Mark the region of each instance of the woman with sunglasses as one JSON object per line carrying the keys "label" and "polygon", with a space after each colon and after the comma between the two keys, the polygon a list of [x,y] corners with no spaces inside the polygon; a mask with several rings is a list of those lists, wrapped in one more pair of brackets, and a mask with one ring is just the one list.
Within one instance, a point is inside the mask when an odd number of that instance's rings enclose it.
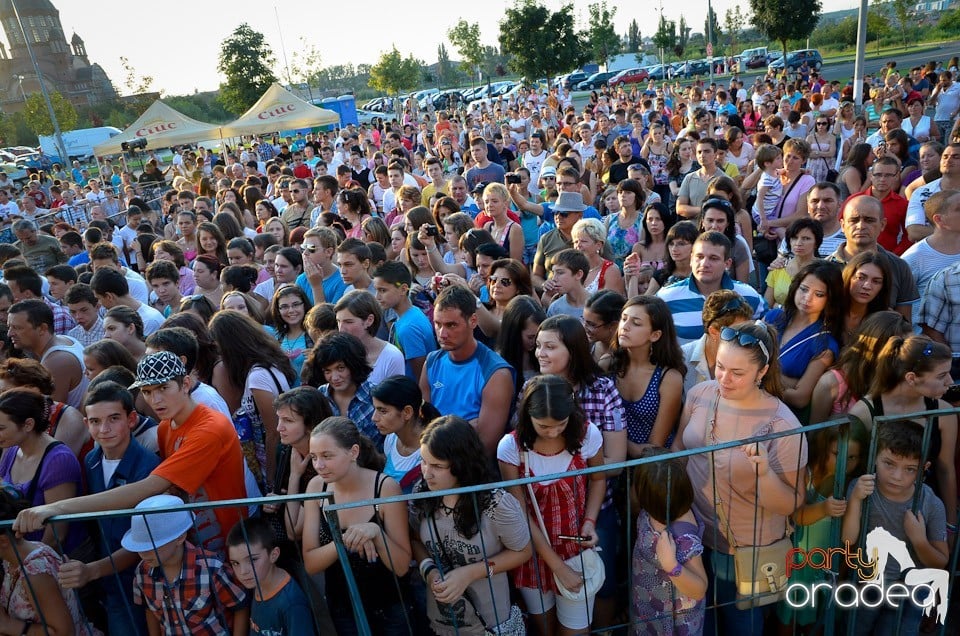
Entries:
{"label": "woman with sunglasses", "polygon": [[813,131],[807,136],[806,140],[811,149],[807,166],[811,175],[818,183],[827,179],[827,173],[833,169],[836,159],[837,139],[835,134],[829,130],[829,119],[823,114],[816,117]]}
{"label": "woman with sunglasses", "polygon": [[[849,415],[860,419],[871,433],[875,430],[877,417],[902,415],[924,411],[951,408],[950,404],[942,399],[947,389],[954,385],[950,374],[952,359],[950,348],[925,336],[908,336],[889,339],[880,354],[869,393],[850,408]],[[948,522],[953,524],[957,518],[957,478],[955,465],[958,419],[955,414],[928,419],[922,418],[914,420],[925,426],[928,421],[933,425],[930,435],[929,452],[921,463],[932,462],[931,470],[924,480],[944,503]]]}
{"label": "woman with sunglasses", "polygon": [[843,327],[843,286],[840,266],[831,262],[815,261],[803,267],[793,279],[782,308],[773,309],[766,314],[765,320],[776,328],[780,343],[779,361],[784,389],[783,398],[803,422],[809,421],[809,409],[814,385],[839,355],[839,343]]}
{"label": "woman with sunglasses", "polygon": [[[807,446],[800,431],[802,426],[787,404],[783,402],[776,333],[772,327],[758,320],[722,328],[716,356],[716,379],[696,385],[687,396],[672,450],[696,449],[778,432],[793,431],[797,433],[766,442],[752,443],[713,452],[693,455],[688,458],[687,471],[694,488],[694,511],[705,524],[703,558],[708,574],[707,598],[716,599],[716,606],[707,610],[704,633],[718,632],[732,634],[762,633],[764,629],[764,607],[742,610],[736,607],[737,583],[733,553],[734,547],[758,545],[757,536],[765,546],[786,536],[790,516],[804,503],[805,487],[803,476],[807,463]],[[722,508],[722,515],[717,514],[718,505]]]}
{"label": "woman with sunglasses", "polygon": [[[305,360],[306,352],[312,348],[314,343],[307,332],[304,325],[306,313],[313,307],[303,289],[295,285],[285,284],[276,291],[270,305],[270,314],[272,325],[264,327],[278,342],[290,361],[298,379]],[[295,386],[299,383],[295,380],[292,385]],[[252,317],[252,313],[246,312]]]}
{"label": "woman with sunglasses", "polygon": [[[509,258],[502,258],[494,261],[491,265],[491,273],[487,281],[491,305],[481,303],[477,308],[478,325],[483,334],[492,340],[498,336],[502,320],[510,301],[519,296],[532,296],[533,292],[529,271],[520,261]],[[467,281],[455,276],[449,276],[444,279],[453,283],[458,283],[469,287]]]}
{"label": "woman with sunglasses", "polygon": [[681,345],[686,365],[686,373],[683,381],[684,395],[688,395],[695,385],[715,379],[716,356],[720,341],[720,331],[725,327],[751,319],[753,310],[743,297],[733,290],[721,289],[712,293],[705,299],[702,314],[704,333],[701,339]]}

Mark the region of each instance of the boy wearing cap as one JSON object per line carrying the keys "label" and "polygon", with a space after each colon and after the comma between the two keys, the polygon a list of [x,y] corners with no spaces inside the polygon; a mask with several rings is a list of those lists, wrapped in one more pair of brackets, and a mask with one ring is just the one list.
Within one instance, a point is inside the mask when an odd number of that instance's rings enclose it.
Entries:
{"label": "boy wearing cap", "polygon": [[251,595],[250,626],[252,634],[268,636],[306,636],[315,633],[313,616],[307,597],[289,573],[276,564],[280,554],[272,527],[262,518],[241,521],[232,528],[227,538],[229,563],[236,579]]}
{"label": "boy wearing cap", "polygon": [[[187,494],[190,501],[217,501],[245,497],[243,460],[238,437],[231,421],[224,415],[194,401],[190,395],[195,381],[189,376],[181,359],[171,352],[162,351],[144,356],[137,366],[137,381],[130,388],[139,388],[147,403],[161,420],[158,430],[161,464],[144,479],[105,492],[63,500],[50,504],[34,507],[21,512],[14,524],[15,531],[28,532],[42,528],[45,520],[54,515],[105,511],[132,507],[147,498],[175,487]],[[215,554],[224,554],[226,532],[241,518],[242,510],[235,508],[218,508],[198,512],[197,528],[203,548]]]}
{"label": "boy wearing cap", "polygon": [[[175,510],[170,512],[134,516],[131,520],[131,528],[123,535],[122,544],[124,548],[139,555],[141,562],[138,566],[133,586],[134,603],[145,607],[149,634],[207,634],[211,636],[228,633],[245,636],[249,633],[249,607],[245,606],[246,592],[232,581],[222,561],[186,540],[187,534],[194,526],[194,518],[190,511]],[[172,495],[154,495],[135,506],[137,510],[182,508],[184,500]]]}
{"label": "boy wearing cap", "polygon": [[[86,482],[91,493],[99,493],[147,478],[160,462],[158,456],[140,445],[131,434],[139,419],[135,409],[133,396],[128,390],[114,382],[103,382],[89,390],[83,404],[85,424],[97,446],[85,457],[84,465]],[[65,589],[82,588],[92,581],[100,580],[110,634],[140,634],[146,632],[146,620],[142,608],[133,607],[132,615],[127,611],[138,556],[122,548],[121,542],[124,535],[130,528],[130,519],[122,517],[100,519],[102,540],[97,543],[103,558],[89,563],[71,560],[61,565],[59,573],[60,585]]]}

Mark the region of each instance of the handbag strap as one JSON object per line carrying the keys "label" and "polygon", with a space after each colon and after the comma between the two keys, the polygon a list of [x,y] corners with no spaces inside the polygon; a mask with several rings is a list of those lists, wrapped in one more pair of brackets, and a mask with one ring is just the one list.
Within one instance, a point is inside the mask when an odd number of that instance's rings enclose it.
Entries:
{"label": "handbag strap", "polygon": [[[546,529],[542,514],[539,508],[535,494],[531,483],[527,483],[526,486],[528,493],[531,499],[533,509],[540,528],[544,536],[549,543],[550,537]],[[529,455],[528,451],[524,450],[522,454],[524,466],[524,477],[529,477],[529,465],[528,461]]]}
{"label": "handbag strap", "polygon": [[[711,471],[711,481],[713,485],[714,499],[715,508],[721,531],[730,546],[735,548],[739,547],[736,541],[726,514],[716,481],[715,451],[710,453]],[[716,442],[712,434],[716,424],[720,395],[718,390],[712,409],[712,415],[704,429],[704,446],[712,446],[711,442]]]}
{"label": "handbag strap", "polygon": [[802,174],[793,179],[790,185],[778,203],[777,210],[777,217],[779,220],[782,216],[783,209],[785,202],[789,197],[792,191],[799,181],[802,176]]}
{"label": "handbag strap", "polygon": [[780,352],[778,357],[782,360],[784,355],[799,346],[815,338],[826,335],[830,335],[828,331],[825,330],[811,335],[798,342],[790,344],[789,346],[782,350]]}
{"label": "handbag strap", "polygon": [[44,463],[49,453],[56,447],[63,445],[62,442],[55,440],[46,447],[35,472],[30,482],[24,499],[31,504],[38,488],[40,476],[43,468]]}

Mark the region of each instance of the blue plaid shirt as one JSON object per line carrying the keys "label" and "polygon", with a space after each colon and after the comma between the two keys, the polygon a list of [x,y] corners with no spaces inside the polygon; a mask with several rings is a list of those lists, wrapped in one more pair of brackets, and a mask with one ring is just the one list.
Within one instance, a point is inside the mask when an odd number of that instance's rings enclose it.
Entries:
{"label": "blue plaid shirt", "polygon": [[372,419],[375,408],[372,403],[371,386],[367,381],[357,387],[356,392],[350,403],[346,414],[341,413],[338,405],[331,395],[329,384],[325,384],[319,387],[319,391],[326,397],[334,415],[348,417],[356,425],[360,432],[370,439],[381,453],[383,450],[384,436],[380,434]]}

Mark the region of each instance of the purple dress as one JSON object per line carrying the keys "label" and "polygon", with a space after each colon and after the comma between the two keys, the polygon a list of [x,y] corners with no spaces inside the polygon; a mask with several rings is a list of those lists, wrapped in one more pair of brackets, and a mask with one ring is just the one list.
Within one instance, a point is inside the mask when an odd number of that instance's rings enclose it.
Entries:
{"label": "purple dress", "polygon": [[[669,576],[662,569],[656,556],[655,545],[659,533],[652,528],[647,512],[641,509],[637,522],[637,537],[633,553],[632,606],[633,636],[659,636],[671,634],[675,636],[700,636],[703,631],[705,605],[703,600],[696,601],[678,593],[671,582]],[[697,520],[697,525],[684,521],[673,522],[669,527],[677,546],[677,558],[680,565],[703,553],[701,540],[703,525]]]}

